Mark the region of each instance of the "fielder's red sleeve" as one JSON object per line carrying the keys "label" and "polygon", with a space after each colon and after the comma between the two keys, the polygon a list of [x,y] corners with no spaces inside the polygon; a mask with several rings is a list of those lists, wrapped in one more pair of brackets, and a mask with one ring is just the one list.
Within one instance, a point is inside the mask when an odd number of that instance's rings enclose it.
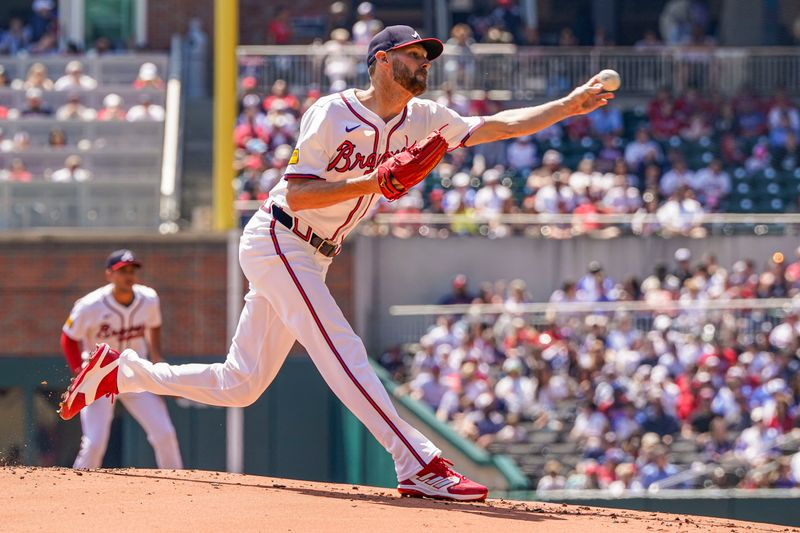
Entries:
{"label": "fielder's red sleeve", "polygon": [[60,341],[61,347],[68,364],[75,374],[81,369],[82,363],[81,350],[79,342],[69,337],[66,333],[62,332]]}

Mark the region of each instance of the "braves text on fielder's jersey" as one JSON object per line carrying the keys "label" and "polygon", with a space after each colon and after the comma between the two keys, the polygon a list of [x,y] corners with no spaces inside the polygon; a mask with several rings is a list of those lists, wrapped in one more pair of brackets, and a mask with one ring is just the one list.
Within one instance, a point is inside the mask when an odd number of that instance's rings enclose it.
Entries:
{"label": "braves text on fielder's jersey", "polygon": [[[159,299],[155,289],[135,283],[138,263],[130,250],[119,250],[112,253],[107,260],[107,278],[111,282],[78,299],[61,331],[68,339],[80,343],[84,360],[88,357],[88,349],[105,342],[119,351],[130,347],[146,358],[150,352],[146,333],[161,327],[162,321]],[[119,395],[119,399],[145,430],[149,441],[153,447],[159,468],[183,468],[175,430],[171,422],[163,399],[151,393],[142,392]],[[81,412],[81,422],[83,433],[80,450],[73,467],[83,469],[100,467],[107,446],[113,414],[112,398],[105,397],[93,403]]]}
{"label": "braves text on fielder's jersey", "polygon": [[596,78],[572,91],[567,97],[538,106],[508,110],[488,117],[465,118],[437,103],[414,98],[425,91],[430,63],[444,50],[441,41],[422,38],[409,26],[391,26],[378,33],[369,45],[367,61],[372,85],[366,90],[349,90],[320,99],[302,118],[298,142],[284,178],[245,228],[240,243],[239,260],[251,286],[225,363],[175,366],[151,363],[128,349],[118,356],[117,383],[96,389],[96,382],[112,371],[103,369],[101,362],[118,355],[100,348],[89,368],[64,395],[69,403],[83,391],[86,403],[110,393],[148,391],[158,394],[180,395],[196,401],[223,406],[246,406],[255,401],[272,381],[296,339],[305,347],[327,384],[393,456],[400,494],[459,500],[481,500],[487,497],[487,488],[455,472],[430,440],[400,418],[368,361],[366,349],[345,318],[325,284],[326,273],[344,238],[374,205],[379,191],[376,167],[390,155],[426,137],[432,130],[439,129],[451,148],[528,135],[569,116],[587,113],[607,103],[614,95],[603,93]]}

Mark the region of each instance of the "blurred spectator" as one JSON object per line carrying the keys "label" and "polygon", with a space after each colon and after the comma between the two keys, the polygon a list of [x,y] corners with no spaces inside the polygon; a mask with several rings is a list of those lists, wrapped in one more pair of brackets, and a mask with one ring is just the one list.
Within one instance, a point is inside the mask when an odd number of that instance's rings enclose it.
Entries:
{"label": "blurred spectator", "polygon": [[782,350],[786,349],[794,343],[796,343],[800,332],[800,320],[798,320],[800,312],[794,305],[787,305],[784,309],[784,317],[782,321],[772,329],[769,335],[769,343],[778,350]]}
{"label": "blurred spectator", "polygon": [[2,65],[0,65],[0,88],[8,87],[11,84],[8,78],[8,76],[5,67]]}
{"label": "blurred spectator", "polygon": [[448,294],[440,299],[439,305],[469,304],[472,303],[474,296],[469,291],[468,286],[468,279],[466,275],[462,274],[457,274],[452,281],[452,291]]}
{"label": "blurred spectator", "polygon": [[453,188],[445,193],[442,204],[445,213],[452,214],[461,206],[468,208],[473,208],[475,203],[475,197],[476,191],[470,187],[471,177],[465,172],[459,172],[452,176],[452,184]]}
{"label": "blurred spectator", "polygon": [[[639,480],[643,488],[647,489],[653,484],[673,476],[680,471],[675,465],[670,463],[667,456],[667,449],[663,446],[659,446],[654,450],[653,459],[645,464],[642,468],[640,473]],[[677,487],[669,487],[672,488],[685,488],[685,485]]]}
{"label": "blurred spectator", "polygon": [[702,138],[707,137],[712,133],[711,127],[704,115],[698,111],[689,116],[686,122],[680,130],[679,133],[682,138],[691,141],[696,141]]}
{"label": "blurred spectator", "polygon": [[672,272],[671,275],[677,279],[680,285],[693,276],[694,272],[691,266],[691,251],[687,248],[680,248],[675,251],[673,256],[675,263],[675,267]]}
{"label": "blurred spectator", "polygon": [[591,261],[587,268],[587,273],[578,281],[577,288],[577,297],[580,301],[595,302],[611,301],[614,300],[613,292],[614,284],[613,280],[605,275],[602,265],[599,261]]}
{"label": "blurred spectator", "polygon": [[99,36],[94,42],[92,47],[86,51],[87,56],[100,56],[108,54],[113,52],[114,48],[111,41],[108,37],[103,36]]}
{"label": "blurred spectator", "polygon": [[774,453],[773,449],[776,443],[775,440],[778,435],[778,431],[774,428],[768,428],[764,420],[763,407],[756,407],[752,409],[750,416],[753,425],[743,430],[736,442],[736,453],[750,464],[757,465],[764,462]]}
{"label": "blurred spectator", "polygon": [[665,230],[672,233],[699,238],[705,235],[705,231],[700,225],[705,212],[701,204],[697,201],[691,188],[681,185],[662,206],[658,208],[657,213],[658,221]]}
{"label": "blurred spectator", "polygon": [[148,94],[144,93],[139,96],[139,104],[134,106],[129,109],[126,115],[126,120],[130,122],[153,121],[164,121],[165,117],[165,111],[163,107],[157,104],[152,103],[152,97]]}
{"label": "blurred spectator", "polygon": [[55,148],[62,148],[67,145],[67,141],[66,134],[62,128],[55,127],[50,130],[48,137],[48,146]]}
{"label": "blurred spectator", "polygon": [[48,27],[47,31],[43,34],[41,38],[29,46],[28,52],[34,55],[41,55],[54,53],[58,52],[58,43],[57,26],[53,25]]}
{"label": "blurred spectator", "polygon": [[544,470],[544,474],[539,481],[536,488],[537,492],[543,492],[551,490],[563,490],[566,485],[566,478],[561,474],[562,466],[560,462],[550,459],[545,465]]}
{"label": "blurred spectator", "polygon": [[748,85],[743,85],[732,101],[733,111],[735,112],[738,134],[746,138],[754,138],[764,134],[766,131],[766,115],[763,108],[763,102]]}
{"label": "blurred spectator", "polygon": [[55,9],[55,4],[53,0],[33,0],[32,5],[32,9],[33,13],[30,20],[31,34],[31,40],[34,42],[40,41],[46,33],[53,30],[58,25]]}
{"label": "blurred spectator", "polygon": [[469,101],[462,93],[453,91],[453,85],[449,82],[444,82],[441,86],[442,94],[436,99],[437,103],[448,107],[455,111],[462,116],[466,116],[470,114]]}
{"label": "blurred spectator", "polygon": [[511,197],[511,191],[505,186],[500,184],[501,173],[499,169],[492,168],[485,171],[482,177],[483,186],[475,193],[475,207],[479,214],[488,217],[495,217],[501,214],[503,205],[505,200]]}
{"label": "blurred spectator", "polygon": [[117,93],[110,93],[103,98],[103,107],[97,112],[97,119],[101,121],[122,121],[126,120],[126,112],[122,106],[123,102],[122,98]]}
{"label": "blurred spectator", "polygon": [[145,62],[140,67],[136,78],[133,83],[133,87],[136,89],[153,89],[162,90],[164,87],[164,83],[161,77],[159,76],[157,66],[151,62]]}
{"label": "blurred spectator", "polygon": [[269,20],[266,30],[266,44],[283,45],[292,43],[293,34],[290,11],[288,7],[281,5],[275,7],[273,16]]}
{"label": "blurred spectator", "polygon": [[640,51],[645,51],[662,48],[664,44],[659,38],[657,32],[653,29],[646,29],[643,34],[641,39],[635,42],[634,47]]}
{"label": "blurred spectator", "polygon": [[561,180],[567,181],[571,173],[570,169],[562,164],[563,158],[560,152],[554,149],[548,149],[544,154],[542,158],[542,166],[534,170],[528,177],[526,184],[526,193],[536,193],[546,183],[551,181],[544,178],[554,178],[557,174]]}
{"label": "blurred spectator", "polygon": [[326,26],[325,35],[329,35],[331,31],[337,28],[344,28],[348,25],[349,13],[348,3],[338,0],[339,1],[332,2],[330,6],[328,15],[326,18]]}
{"label": "blurred spectator", "polygon": [[384,28],[383,23],[375,17],[374,7],[372,3],[368,2],[361,2],[357,8],[358,19],[354,24],[352,30],[352,36],[354,44],[368,45],[374,36]]}
{"label": "blurred spectator", "polygon": [[81,103],[81,94],[76,91],[70,91],[67,102],[57,110],[55,116],[57,120],[72,120],[91,121],[96,118],[96,111],[86,106]]}
{"label": "blurred spectator", "polygon": [[348,51],[350,35],[346,29],[342,28],[335,28],[330,35],[330,39],[324,44],[325,58],[325,63],[324,72],[328,79],[330,92],[340,92],[346,88],[350,79],[356,74],[357,61]]}
{"label": "blurred spectator", "polygon": [[674,435],[680,431],[680,426],[677,418],[665,412],[664,407],[660,399],[652,397],[648,399],[647,405],[644,410],[640,415],[640,423],[643,431],[647,433],[654,433],[662,437],[666,435]]}
{"label": "blurred spectator", "polygon": [[528,377],[522,375],[523,365],[519,359],[509,358],[503,364],[502,368],[505,375],[496,383],[495,394],[498,400],[503,402],[507,411],[523,418],[532,418],[535,411],[535,397],[536,383]]}
{"label": "blurred spectator", "polygon": [[271,105],[266,117],[266,129],[270,138],[270,145],[274,147],[283,144],[294,144],[298,126],[297,121],[291,110],[283,100],[274,100]]}
{"label": "blurred spectator", "polygon": [[445,42],[444,61],[444,70],[447,80],[454,84],[470,84],[474,77],[475,65],[475,60],[470,47],[475,43],[472,33],[472,29],[466,24],[460,23],[454,25],[451,31],[450,38]]}
{"label": "blurred spectator", "polygon": [[46,91],[54,90],[54,85],[53,81],[49,79],[47,68],[43,63],[35,62],[29,68],[25,80],[14,80],[11,88],[27,90],[33,88],[37,88]]}
{"label": "blurred spectator", "polygon": [[516,4],[515,0],[496,0],[496,5],[489,15],[489,19],[492,27],[509,34],[512,38],[515,44],[525,44],[523,28],[524,30],[524,24],[520,10]]}
{"label": "blurred spectator", "polygon": [[533,142],[532,136],[518,137],[508,144],[507,151],[507,160],[509,169],[513,170],[520,175],[527,176],[537,164],[537,150],[536,146]]}
{"label": "blurred spectator", "polygon": [[615,106],[604,106],[589,114],[589,118],[591,125],[592,134],[598,136],[611,135],[618,137],[622,135],[623,129],[622,112]]}
{"label": "blurred spectator", "polygon": [[640,127],[636,132],[635,140],[627,144],[624,155],[626,162],[631,169],[641,169],[646,165],[652,163],[660,163],[663,159],[663,153],[659,144],[653,141],[650,137],[648,130],[644,127]]}
{"label": "blurred spectator", "polygon": [[28,182],[32,181],[32,174],[27,169],[21,158],[14,158],[10,161],[9,168],[0,171],[0,180],[19,182]]}
{"label": "blurred spectator", "polygon": [[733,449],[734,442],[728,436],[727,426],[724,419],[720,417],[716,417],[711,422],[709,435],[707,439],[703,439],[703,454],[706,461],[710,463],[720,463]]}
{"label": "blurred spectator", "polygon": [[669,0],[664,6],[659,17],[659,24],[660,32],[664,40],[667,45],[680,45],[684,44],[688,41],[691,27],[690,10],[690,0]]}
{"label": "blurred spectator", "polygon": [[750,156],[744,161],[744,168],[751,172],[755,172],[763,170],[771,166],[772,156],[769,150],[766,142],[759,141],[754,145]]}
{"label": "blurred spectator", "polygon": [[580,407],[578,412],[572,429],[569,435],[569,439],[581,442],[585,442],[588,438],[593,437],[599,438],[607,431],[609,426],[608,421],[604,415],[598,410],[596,405],[590,402],[584,402]]}
{"label": "blurred spectator", "polygon": [[603,188],[601,181],[604,179],[601,173],[594,170],[594,157],[589,157],[581,160],[576,171],[570,174],[568,183],[573,192],[580,198],[589,196],[591,190],[599,190]]}
{"label": "blurred spectator", "polygon": [[772,103],[768,111],[767,120],[768,126],[770,130],[781,125],[782,118],[786,118],[788,124],[788,128],[796,133],[800,133],[800,113],[797,108],[790,100],[784,88],[778,88],[773,96]]}
{"label": "blurred spectator", "polygon": [[51,181],[56,182],[82,182],[90,180],[92,176],[91,172],[83,168],[82,167],[82,160],[80,156],[76,155],[71,155],[66,158],[64,167],[53,172],[51,176]]}
{"label": "blurred spectator", "polygon": [[533,197],[533,206],[536,212],[543,214],[560,214],[572,212],[576,205],[576,201],[574,191],[568,186],[568,174],[557,172],[551,175],[543,178],[543,185],[538,190]]}
{"label": "blurred spectator", "polygon": [[83,64],[77,60],[72,60],[66,66],[65,71],[65,75],[61,77],[55,82],[54,87],[55,91],[84,90],[94,90],[97,86],[97,81],[93,78],[83,73]]}
{"label": "blurred spectator", "polygon": [[30,27],[26,26],[21,18],[17,17],[12,17],[9,22],[9,27],[0,37],[0,54],[16,55],[18,53],[26,50],[32,43],[31,31]]}
{"label": "blurred spectator", "polygon": [[26,105],[21,112],[21,117],[34,117],[51,116],[53,113],[51,108],[47,104],[43,102],[43,94],[41,89],[35,88],[26,90]]}
{"label": "blurred spectator", "polygon": [[435,412],[440,406],[442,399],[449,389],[441,374],[441,368],[437,365],[432,365],[428,372],[421,373],[410,383],[411,397],[426,404]]}
{"label": "blurred spectator", "polygon": [[691,171],[682,155],[680,155],[673,160],[671,169],[662,176],[659,189],[662,195],[666,197],[673,195],[679,188],[691,186],[695,181],[695,173]]}
{"label": "blurred spectator", "polygon": [[265,97],[263,101],[263,108],[265,112],[268,112],[276,101],[282,102],[293,113],[297,114],[300,107],[299,99],[289,91],[288,83],[284,80],[279,78],[274,81],[270,89],[270,94]]}
{"label": "blurred spectator", "polygon": [[733,133],[727,133],[722,135],[720,141],[720,156],[724,166],[738,166],[744,164],[746,160],[746,156],[742,151],[737,143],[737,139]]}
{"label": "blurred spectator", "polygon": [[690,184],[694,190],[698,192],[700,201],[709,211],[716,211],[719,209],[721,202],[731,191],[731,180],[730,176],[724,169],[720,160],[715,158],[710,162],[708,166],[699,170],[694,176],[693,182]]}

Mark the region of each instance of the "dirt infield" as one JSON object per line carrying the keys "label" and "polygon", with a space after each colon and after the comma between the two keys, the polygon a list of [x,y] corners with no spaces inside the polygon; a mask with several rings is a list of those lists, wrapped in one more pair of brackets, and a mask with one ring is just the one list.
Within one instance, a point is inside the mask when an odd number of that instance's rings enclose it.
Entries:
{"label": "dirt infield", "polygon": [[403,531],[539,531],[562,533],[579,531],[652,532],[759,532],[800,531],[792,528],[720,519],[526,502],[491,500],[484,504],[458,504],[398,497],[393,490],[202,471],[176,471],[127,469],[80,472],[62,468],[0,467],[0,481],[4,502],[0,515],[4,531],[152,531]]}

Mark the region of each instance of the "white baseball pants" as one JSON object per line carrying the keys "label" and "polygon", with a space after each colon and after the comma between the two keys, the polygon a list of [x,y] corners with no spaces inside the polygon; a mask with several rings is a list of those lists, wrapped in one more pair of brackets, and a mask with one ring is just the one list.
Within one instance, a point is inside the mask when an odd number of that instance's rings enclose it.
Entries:
{"label": "white baseball pants", "polygon": [[[143,392],[122,394],[116,397],[144,429],[148,440],[154,449],[156,462],[159,468],[168,469],[182,469],[183,465],[175,429],[172,424],[163,398],[150,393]],[[102,397],[80,411],[81,424],[83,433],[81,440],[80,449],[73,466],[77,469],[91,469],[100,467],[107,448],[114,408],[110,397]]]}
{"label": "white baseball pants", "polygon": [[163,363],[153,364],[127,349],[120,357],[118,384],[120,392],[150,391],[157,394],[182,396],[191,400],[218,406],[246,406],[258,399],[276,376],[295,340],[303,345],[329,387],[392,455],[399,481],[409,478],[439,454],[440,450],[427,438],[400,418],[385,390],[369,364],[366,349],[345,318],[324,282],[331,259],[315,253],[313,247],[265,213],[259,212],[247,226],[240,242],[239,260],[251,286],[225,363],[174,365]]}

